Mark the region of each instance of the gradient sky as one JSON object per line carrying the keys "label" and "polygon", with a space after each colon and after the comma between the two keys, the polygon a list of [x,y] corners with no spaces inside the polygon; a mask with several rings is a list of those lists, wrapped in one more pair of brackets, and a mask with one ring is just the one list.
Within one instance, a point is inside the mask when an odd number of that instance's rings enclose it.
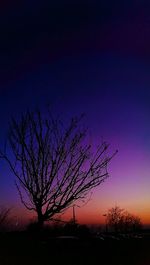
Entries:
{"label": "gradient sky", "polygon": [[[95,223],[104,221],[103,214],[110,208],[117,205],[141,217],[143,222],[150,224],[150,2],[145,0],[107,1],[94,0],[84,1],[21,1],[9,1],[0,1],[0,29],[1,33],[0,40],[0,146],[3,144],[9,120],[11,115],[17,116],[28,107],[32,109],[38,106],[42,108],[48,103],[52,104],[66,117],[86,112],[86,123],[89,128],[91,140],[95,145],[103,136],[111,145],[111,151],[118,149],[119,153],[111,162],[109,169],[110,178],[93,192],[93,196],[87,205],[81,208],[77,208],[77,217],[80,222]],[[28,215],[21,205],[14,184],[14,178],[5,163],[1,163],[0,170],[0,203],[12,206],[16,215]]]}

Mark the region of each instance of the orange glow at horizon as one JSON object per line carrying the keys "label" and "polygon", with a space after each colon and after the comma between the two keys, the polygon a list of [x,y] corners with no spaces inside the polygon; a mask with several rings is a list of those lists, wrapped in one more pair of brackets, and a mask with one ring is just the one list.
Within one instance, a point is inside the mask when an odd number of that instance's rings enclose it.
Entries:
{"label": "orange glow at horizon", "polygon": [[[107,213],[107,210],[115,206],[115,204],[111,204],[110,207],[105,208],[105,206],[101,207],[102,208],[98,207],[98,206],[97,202],[93,200],[90,204],[82,207],[82,205],[80,208],[76,206],[75,209],[75,215],[77,222],[81,224],[94,225],[104,225],[105,223],[105,218],[103,215]],[[150,207],[148,204],[144,207],[139,207],[135,208],[134,205],[129,205],[131,206],[125,205],[127,206],[126,208],[124,204],[117,204],[117,206],[126,210],[132,214],[136,216],[140,217],[141,221],[142,221],[143,225],[150,225]],[[19,220],[20,219],[23,223],[27,223],[36,220],[36,214],[35,212],[31,212],[23,208],[17,208],[15,214]],[[64,213],[58,216],[61,220],[68,221],[72,219],[73,215],[73,211],[72,207],[69,209]]]}
{"label": "orange glow at horizon", "polygon": [[[137,159],[133,160],[134,154],[132,151],[124,156],[120,150],[120,155],[116,156],[110,166],[109,170],[110,174],[110,178],[103,183],[98,187],[94,189],[91,198],[86,205],[76,202],[75,212],[77,221],[82,224],[105,224],[105,218],[103,215],[107,213],[108,209],[117,206],[124,209],[130,213],[134,215],[139,216],[143,224],[150,225],[150,194],[149,190],[150,184],[150,180],[149,176],[150,168],[149,162],[147,156],[138,150],[136,152],[136,158]],[[36,217],[36,213],[25,210],[20,202],[16,208],[14,204],[14,211],[16,212],[16,216],[20,216],[20,219],[31,220]],[[73,216],[72,212],[72,208],[71,208],[61,215],[61,220],[70,220]],[[145,181],[142,180],[144,175]],[[142,167],[141,165],[141,161],[143,161]],[[132,150],[135,149],[133,146]]]}

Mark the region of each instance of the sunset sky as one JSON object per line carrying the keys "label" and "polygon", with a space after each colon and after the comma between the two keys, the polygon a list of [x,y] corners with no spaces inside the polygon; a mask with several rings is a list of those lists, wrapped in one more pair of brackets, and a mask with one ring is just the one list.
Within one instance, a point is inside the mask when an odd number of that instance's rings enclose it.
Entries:
{"label": "sunset sky", "polygon": [[[95,223],[104,222],[103,214],[111,207],[118,205],[132,213],[140,216],[144,223],[150,224],[150,2],[145,0],[107,1],[94,0],[84,1],[32,1],[27,0],[20,3],[8,0],[0,2],[0,27],[1,31],[0,42],[0,144],[2,148],[8,127],[9,119],[13,115],[18,117],[25,109],[43,108],[48,103],[52,104],[64,118],[86,113],[85,122],[89,129],[91,141],[97,145],[102,138],[110,143],[110,153],[118,149],[118,153],[113,159],[109,167],[110,178],[94,191],[90,201],[81,208],[76,207],[77,221],[84,223]],[[0,168],[0,204],[10,206],[15,215],[21,218],[27,217],[28,213],[21,204],[14,183],[14,177],[5,163],[1,161]]]}

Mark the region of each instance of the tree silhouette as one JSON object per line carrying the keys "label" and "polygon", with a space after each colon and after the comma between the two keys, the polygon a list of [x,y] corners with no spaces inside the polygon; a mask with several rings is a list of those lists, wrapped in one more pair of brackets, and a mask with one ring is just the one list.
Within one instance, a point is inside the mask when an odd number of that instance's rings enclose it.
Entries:
{"label": "tree silhouette", "polygon": [[106,222],[109,228],[110,228],[116,232],[117,233],[119,231],[121,226],[122,226],[123,218],[123,213],[124,209],[119,208],[121,207],[116,206],[108,210],[108,213],[106,215]]}
{"label": "tree silhouette", "polygon": [[140,228],[141,230],[142,224],[140,218],[137,216],[135,216],[117,206],[114,207],[108,210],[108,212],[106,215],[106,221],[109,228],[113,230],[113,231],[117,233],[118,232],[134,232],[139,230]]}
{"label": "tree silhouette", "polygon": [[105,141],[92,153],[92,146],[86,143],[87,130],[80,128],[82,117],[78,118],[72,118],[69,125],[65,126],[58,118],[54,118],[48,111],[44,116],[39,110],[34,112],[26,112],[19,120],[12,118],[9,129],[8,142],[12,152],[12,153],[9,157],[6,150],[1,153],[1,158],[5,158],[16,177],[16,184],[22,204],[29,210],[34,210],[37,214],[37,221],[40,228],[43,225],[44,221],[49,220],[56,214],[60,213],[70,206],[74,201],[85,198],[88,192],[93,188],[99,185],[108,177],[107,166],[114,154],[110,156],[107,155],[107,151],[109,146]]}
{"label": "tree silhouette", "polygon": [[124,232],[135,232],[141,229],[142,228],[142,224],[140,218],[137,216],[135,216],[127,212],[124,212],[123,219],[123,225],[122,230],[123,228]]}
{"label": "tree silhouette", "polygon": [[0,230],[4,230],[8,224],[9,220],[10,208],[7,208],[3,206],[1,206],[0,209]]}

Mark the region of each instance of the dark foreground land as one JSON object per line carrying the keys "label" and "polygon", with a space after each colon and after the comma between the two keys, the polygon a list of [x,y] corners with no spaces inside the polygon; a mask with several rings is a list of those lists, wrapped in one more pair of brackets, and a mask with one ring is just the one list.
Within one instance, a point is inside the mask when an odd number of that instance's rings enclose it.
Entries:
{"label": "dark foreground land", "polygon": [[51,265],[49,264],[81,265],[85,264],[96,265],[150,265],[150,237],[147,236],[134,238],[125,238],[117,239],[112,237],[108,238],[84,238],[80,239],[71,237],[54,238],[48,237],[44,238],[39,238],[36,236],[31,236],[30,234],[22,233],[9,233],[4,235],[0,235],[0,265]]}

